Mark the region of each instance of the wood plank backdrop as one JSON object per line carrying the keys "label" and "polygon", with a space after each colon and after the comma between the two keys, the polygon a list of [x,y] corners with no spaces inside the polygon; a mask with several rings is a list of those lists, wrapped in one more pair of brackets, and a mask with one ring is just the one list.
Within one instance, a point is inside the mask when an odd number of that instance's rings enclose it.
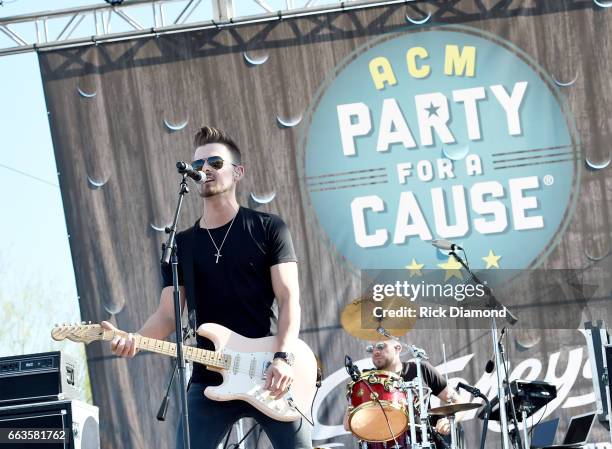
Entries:
{"label": "wood plank backdrop", "polygon": [[[281,128],[276,120],[303,114],[320,86],[345,56],[377,35],[411,29],[404,15],[432,12],[434,23],[463,23],[507,39],[536,59],[544,69],[567,81],[578,75],[576,83],[564,92],[575,117],[584,155],[598,162],[609,158],[612,133],[612,9],[602,9],[590,1],[510,1],[496,9],[493,2],[462,2],[421,2],[414,6],[396,5],[218,29],[196,31],[69,49],[41,52],[39,56],[83,320],[112,319],[121,329],[136,330],[157,306],[160,291],[159,256],[164,234],[156,230],[170,224],[179,186],[174,162],[190,159],[192,134],[200,125],[210,124],[229,130],[243,150],[247,174],[238,194],[242,205],[249,205],[250,192],[261,196],[276,191],[275,199],[260,209],[281,214],[291,229],[300,262],[302,337],[322,360],[326,376],[341,368],[344,354],[362,354],[363,343],[346,334],[338,325],[342,308],[358,295],[359,277],[330,250],[297,178],[301,155],[298,144],[301,125]],[[166,385],[171,360],[143,353],[130,361],[113,357],[107,344],[94,343],[87,348],[94,403],[100,407],[102,448],[173,448],[178,410],[175,396],[167,422],[159,424],[154,418]],[[612,182],[609,169],[585,172],[581,182],[578,209],[562,240],[545,263],[550,268],[586,268],[599,259],[603,279],[610,279],[610,234]],[[516,331],[508,350],[514,365],[531,358],[541,360],[544,375],[562,377],[569,364],[588,360],[582,335],[574,330]],[[459,376],[473,383],[481,377],[492,350],[488,331],[433,329],[411,332],[404,338],[429,350],[433,364],[442,363],[441,344],[445,343],[448,359],[474,354]],[[316,435],[324,435],[321,430],[340,425],[345,404],[343,381],[318,406]],[[200,203],[193,194],[186,201],[179,227],[188,227],[200,215]],[[593,391],[588,371],[580,372],[567,396],[580,397]],[[555,410],[555,415],[564,418],[595,407],[584,397],[569,408]],[[465,424],[471,447],[476,447],[480,422],[476,418]],[[248,65],[242,55],[246,51],[255,56],[269,55],[268,61],[260,66]],[[605,429],[596,423],[593,436],[598,441],[605,440]],[[188,121],[184,130],[172,131],[164,125],[164,120],[174,125]],[[342,435],[332,440],[353,448],[353,439]],[[490,434],[487,448],[499,447],[497,432]],[[607,306],[595,318],[610,318]],[[522,346],[517,343],[529,340],[538,344]],[[76,89],[89,93],[94,97],[83,97]],[[257,447],[269,447],[264,437]]]}

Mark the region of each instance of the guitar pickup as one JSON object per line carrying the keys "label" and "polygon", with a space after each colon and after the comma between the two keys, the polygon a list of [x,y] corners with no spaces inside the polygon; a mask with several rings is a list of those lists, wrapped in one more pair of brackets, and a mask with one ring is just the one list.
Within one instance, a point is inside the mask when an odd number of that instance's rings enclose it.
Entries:
{"label": "guitar pickup", "polygon": [[240,362],[240,356],[239,354],[234,357],[233,369],[232,367],[233,374],[237,374],[239,370]]}
{"label": "guitar pickup", "polygon": [[250,364],[249,375],[252,379],[255,375],[256,359],[254,358],[252,358]]}

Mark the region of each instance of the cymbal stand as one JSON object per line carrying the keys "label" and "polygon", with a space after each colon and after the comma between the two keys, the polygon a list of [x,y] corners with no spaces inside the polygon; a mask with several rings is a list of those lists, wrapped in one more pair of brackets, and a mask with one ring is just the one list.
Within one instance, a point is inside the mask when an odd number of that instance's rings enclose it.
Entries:
{"label": "cymbal stand", "polygon": [[421,364],[423,360],[428,360],[428,356],[424,349],[416,347],[415,345],[409,345],[415,358],[415,360],[417,371],[417,386],[419,398],[421,405],[420,409],[421,437],[422,441],[420,447],[425,448],[432,447],[428,437],[426,422],[428,418],[427,409],[425,405],[425,398],[423,386],[422,368]]}

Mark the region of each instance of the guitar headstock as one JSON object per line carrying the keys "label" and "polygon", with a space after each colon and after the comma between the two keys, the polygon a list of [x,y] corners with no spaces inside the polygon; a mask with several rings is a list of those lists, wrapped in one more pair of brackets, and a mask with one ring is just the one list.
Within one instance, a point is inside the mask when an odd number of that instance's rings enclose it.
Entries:
{"label": "guitar headstock", "polygon": [[59,341],[66,339],[76,342],[82,342],[88,344],[93,341],[104,340],[104,328],[98,324],[86,324],[84,322],[80,324],[69,324],[57,325],[51,330],[51,335],[54,340]]}

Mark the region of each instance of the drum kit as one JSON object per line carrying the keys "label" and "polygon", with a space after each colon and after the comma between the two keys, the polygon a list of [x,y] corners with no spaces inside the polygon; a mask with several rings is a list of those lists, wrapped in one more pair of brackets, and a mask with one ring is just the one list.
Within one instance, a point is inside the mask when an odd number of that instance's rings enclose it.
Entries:
{"label": "drum kit", "polygon": [[[350,404],[348,408],[348,425],[350,430],[359,440],[359,449],[462,449],[455,421],[455,415],[460,412],[478,408],[480,404],[467,403],[459,404],[450,404],[428,410],[431,390],[423,382],[421,363],[429,358],[424,350],[413,345],[408,345],[415,359],[417,375],[413,380],[407,381],[397,374],[389,371],[373,370],[352,375],[352,380],[347,386],[346,396]],[[394,339],[408,332],[413,323],[406,323],[406,328],[385,329],[381,319],[371,325],[364,325],[361,319],[372,315],[361,311],[371,306],[372,301],[365,297],[352,302],[344,309],[341,318],[341,325],[351,335],[362,340],[375,341],[383,338]],[[450,443],[435,432],[429,421],[434,417],[446,417],[451,425]]]}

